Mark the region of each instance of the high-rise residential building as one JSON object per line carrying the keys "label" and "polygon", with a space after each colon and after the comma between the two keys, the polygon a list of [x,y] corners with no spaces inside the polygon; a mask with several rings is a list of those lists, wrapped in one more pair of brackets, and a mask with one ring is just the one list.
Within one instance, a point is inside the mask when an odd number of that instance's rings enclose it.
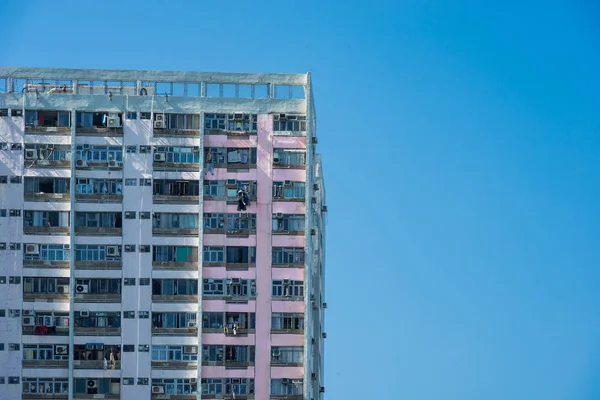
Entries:
{"label": "high-rise residential building", "polygon": [[0,399],[24,399],[267,399],[314,400],[323,399],[324,295],[325,192],[320,156],[316,151],[316,119],[309,74],[259,74],[15,68],[0,68]]}

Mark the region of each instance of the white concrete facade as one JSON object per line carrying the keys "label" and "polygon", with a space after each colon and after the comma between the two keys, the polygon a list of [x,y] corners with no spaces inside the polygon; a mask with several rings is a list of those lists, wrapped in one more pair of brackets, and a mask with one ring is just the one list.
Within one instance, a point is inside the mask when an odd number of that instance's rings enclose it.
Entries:
{"label": "white concrete facade", "polygon": [[[191,72],[0,68],[0,389],[3,399],[54,399],[123,398],[192,400],[206,398],[318,400],[324,397],[323,353],[324,333],[325,192],[320,155],[316,153],[316,119],[309,75],[197,73]],[[237,189],[244,188],[250,201],[246,210],[238,210]]]}

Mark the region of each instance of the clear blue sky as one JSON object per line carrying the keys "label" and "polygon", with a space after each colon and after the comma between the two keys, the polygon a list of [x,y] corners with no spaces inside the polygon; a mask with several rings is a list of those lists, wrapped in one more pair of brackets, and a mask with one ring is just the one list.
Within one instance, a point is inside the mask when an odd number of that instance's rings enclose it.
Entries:
{"label": "clear blue sky", "polygon": [[504,1],[488,7],[485,1],[247,1],[3,1],[2,5],[0,64],[11,66],[269,72],[312,72],[318,111],[319,148],[324,156],[328,201],[326,399],[333,400],[407,399],[412,400],[600,399],[600,102],[600,5],[591,1]]}

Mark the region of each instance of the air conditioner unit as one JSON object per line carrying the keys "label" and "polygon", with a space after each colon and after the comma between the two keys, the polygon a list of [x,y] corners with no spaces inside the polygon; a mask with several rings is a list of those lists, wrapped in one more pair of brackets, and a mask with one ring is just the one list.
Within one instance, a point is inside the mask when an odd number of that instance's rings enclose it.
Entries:
{"label": "air conditioner unit", "polygon": [[241,283],[241,278],[233,278],[230,280],[230,284],[233,285],[240,285]]}
{"label": "air conditioner unit", "polygon": [[318,141],[317,137],[312,137],[312,142],[313,144],[317,144],[318,142]]}
{"label": "air conditioner unit", "polygon": [[327,206],[322,206],[322,212],[327,212],[328,211]]}
{"label": "air conditioner unit", "polygon": [[38,159],[38,151],[34,149],[29,149],[25,150],[25,159],[28,160],[34,160]]}
{"label": "air conditioner unit", "polygon": [[118,168],[120,166],[118,161],[114,160],[110,160],[108,163],[108,167],[111,168]]}
{"label": "air conditioner unit", "polygon": [[285,180],[284,183],[285,186],[290,186],[292,185],[292,181],[290,180]]}
{"label": "air conditioner unit", "polygon": [[90,389],[97,388],[98,384],[98,381],[93,379],[88,379],[87,382],[87,388]]}
{"label": "air conditioner unit", "polygon": [[26,219],[27,218],[33,218],[33,211],[25,211],[24,215]]}
{"label": "air conditioner unit", "polygon": [[198,347],[196,346],[184,346],[183,351],[186,354],[197,354],[198,351]]}
{"label": "air conditioner unit", "polygon": [[327,307],[327,302],[323,302],[322,306],[325,310]]}
{"label": "air conditioner unit", "polygon": [[279,164],[280,162],[280,158],[279,153],[274,153],[273,163],[275,164]]}
{"label": "air conditioner unit", "polygon": [[57,355],[67,355],[68,353],[68,346],[64,345],[55,345],[54,350],[54,354]]}
{"label": "air conditioner unit", "polygon": [[79,167],[87,167],[87,161],[85,160],[76,160],[76,166]]}
{"label": "air conditioner unit", "polygon": [[114,245],[110,246],[107,246],[106,249],[106,253],[108,257],[116,257],[120,255],[120,250],[119,246],[115,246]]}
{"label": "air conditioner unit", "polygon": [[164,121],[154,121],[154,128],[157,129],[163,129],[165,128],[165,124]]}
{"label": "air conditioner unit", "polygon": [[67,285],[62,285],[57,287],[57,292],[60,294],[69,294],[69,286]]}
{"label": "air conditioner unit", "polygon": [[79,294],[84,294],[89,292],[89,286],[87,285],[83,285],[83,284],[81,285],[76,285],[76,293]]}
{"label": "air conditioner unit", "polygon": [[89,317],[90,313],[89,315],[89,310],[83,310],[79,312],[80,317],[84,317],[85,318]]}
{"label": "air conditioner unit", "polygon": [[89,150],[90,150],[91,147],[90,144],[83,144],[82,147],[84,151]]}
{"label": "air conditioner unit", "polygon": [[197,378],[190,378],[190,384],[197,384]]}
{"label": "air conditioner unit", "polygon": [[121,121],[119,117],[117,116],[115,117],[109,117],[107,121],[107,127],[112,128],[117,128],[121,127]]}
{"label": "air conditioner unit", "polygon": [[281,379],[281,384],[285,386],[289,385],[290,383],[290,379],[286,378],[282,378],[284,379]]}
{"label": "air conditioner unit", "polygon": [[287,118],[286,114],[279,114],[279,120],[283,121],[287,120]]}
{"label": "air conditioner unit", "polygon": [[188,328],[196,328],[197,326],[197,325],[196,321],[188,321],[188,325],[187,323]]}
{"label": "air conditioner unit", "polygon": [[275,358],[279,358],[280,356],[280,350],[276,349],[278,350],[272,350],[272,357]]}
{"label": "air conditioner unit", "polygon": [[28,255],[39,255],[39,245],[37,244],[26,244],[25,247],[25,254]]}
{"label": "air conditioner unit", "polygon": [[244,115],[241,113],[235,113],[234,116],[234,120],[238,121],[242,121],[244,119]]}
{"label": "air conditioner unit", "polygon": [[290,279],[283,279],[283,285],[290,285]]}
{"label": "air conditioner unit", "polygon": [[283,217],[283,213],[276,213],[276,218],[278,219],[282,219]]}
{"label": "air conditioner unit", "polygon": [[237,185],[237,180],[235,179],[227,179],[227,185],[235,185],[233,186]]}
{"label": "air conditioner unit", "polygon": [[34,316],[35,314],[36,313],[32,310],[22,310],[22,315],[25,316]]}
{"label": "air conditioner unit", "polygon": [[63,247],[64,250],[70,250],[70,244],[64,244]]}
{"label": "air conditioner unit", "polygon": [[163,386],[155,385],[157,386],[152,386],[152,393],[155,394],[164,394],[164,388]]}
{"label": "air conditioner unit", "polygon": [[314,191],[318,191],[319,189],[319,185],[317,184],[313,184],[313,189]]}
{"label": "air conditioner unit", "polygon": [[154,161],[163,162],[165,162],[166,158],[166,157],[165,153],[160,152],[158,153],[154,153]]}
{"label": "air conditioner unit", "polygon": [[327,338],[327,334],[326,333],[322,333],[322,338],[325,339]]}
{"label": "air conditioner unit", "polygon": [[35,317],[28,316],[26,317],[22,317],[22,325],[25,326],[35,326]]}
{"label": "air conditioner unit", "polygon": [[316,373],[312,372],[311,374],[311,378],[312,380],[316,380]]}
{"label": "air conditioner unit", "polygon": [[156,114],[155,117],[155,121],[160,121],[164,122],[165,120],[165,115],[163,114]]}

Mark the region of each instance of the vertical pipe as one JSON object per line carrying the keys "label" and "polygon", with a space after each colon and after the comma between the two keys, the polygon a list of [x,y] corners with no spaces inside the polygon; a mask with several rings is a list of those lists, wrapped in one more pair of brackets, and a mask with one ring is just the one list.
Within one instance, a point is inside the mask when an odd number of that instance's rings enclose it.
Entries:
{"label": "vertical pipe", "polygon": [[198,353],[197,372],[197,399],[201,400],[202,358],[202,313],[203,301],[202,297],[203,287],[203,204],[204,158],[204,112],[200,113],[199,162],[199,192],[199,208],[198,263],[198,303],[197,326],[198,337],[197,338]]}
{"label": "vertical pipe", "polygon": [[68,376],[68,400],[73,400],[74,384],[73,372],[74,358],[74,314],[75,282],[75,242],[74,238],[75,230],[75,205],[76,189],[75,180],[76,158],[76,112],[74,108],[71,111],[71,159],[70,194],[70,274],[69,291],[70,295],[69,300],[69,353]]}

